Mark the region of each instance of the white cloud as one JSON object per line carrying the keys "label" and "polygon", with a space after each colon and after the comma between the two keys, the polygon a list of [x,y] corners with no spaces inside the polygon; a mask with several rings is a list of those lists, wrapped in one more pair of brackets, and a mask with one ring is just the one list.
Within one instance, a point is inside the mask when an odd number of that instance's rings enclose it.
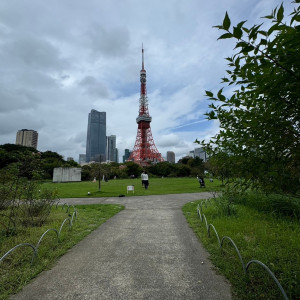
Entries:
{"label": "white cloud", "polygon": [[[79,154],[85,152],[86,133],[88,114],[91,109],[107,112],[107,135],[116,134],[121,158],[125,148],[132,149],[136,138],[139,92],[139,72],[141,68],[141,44],[144,42],[149,108],[152,119],[151,125],[153,137],[159,151],[165,156],[166,151],[174,151],[178,159],[197,146],[192,142],[196,139],[207,139],[215,134],[219,128],[217,122],[205,122],[203,114],[208,110],[208,102],[204,97],[205,90],[218,90],[220,86],[220,78],[225,75],[226,62],[224,58],[232,55],[233,41],[229,40],[216,41],[221,32],[211,27],[222,22],[226,10],[229,14],[233,24],[246,19],[250,26],[261,22],[260,17],[269,14],[275,5],[280,5],[280,1],[247,0],[205,1],[156,0],[150,1],[126,0],[122,1],[112,0],[71,0],[46,2],[38,0],[12,0],[0,2],[0,57],[1,61],[0,76],[0,144],[14,143],[17,130],[24,128],[34,129],[39,132],[39,149],[56,151],[66,157],[71,156],[77,159]],[[284,3],[290,13],[293,5]]]}

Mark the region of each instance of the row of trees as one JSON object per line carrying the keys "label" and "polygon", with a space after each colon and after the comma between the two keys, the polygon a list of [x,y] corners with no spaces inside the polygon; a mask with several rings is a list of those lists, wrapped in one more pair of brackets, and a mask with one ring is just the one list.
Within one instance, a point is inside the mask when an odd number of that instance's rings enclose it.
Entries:
{"label": "row of trees", "polygon": [[[147,167],[143,167],[133,162],[127,162],[123,164],[114,163],[106,164],[101,164],[101,169],[100,174],[108,179],[117,178],[128,178],[130,177],[139,178],[144,169],[152,176],[165,177],[182,177],[202,175],[204,174],[205,164],[200,158],[196,157],[196,158],[187,157],[182,159],[176,164],[171,163],[167,162],[163,162],[155,164],[150,163]],[[82,180],[91,180],[94,178],[98,178],[99,174],[99,163],[93,163],[95,164],[86,165],[82,167]]]}
{"label": "row of trees", "polygon": [[[227,57],[228,65],[227,76],[221,79],[225,86],[216,93],[205,91],[210,103],[211,111],[206,114],[209,120],[218,119],[220,124],[220,130],[209,143],[196,141],[201,144],[211,156],[211,165],[223,170],[224,176],[242,179],[242,184],[246,187],[254,186],[269,192],[272,191],[298,194],[300,185],[300,170],[299,166],[300,158],[300,28],[300,15],[299,0],[295,0],[294,12],[284,22],[284,8],[282,4],[274,9],[271,14],[264,17],[272,22],[268,29],[263,29],[262,24],[247,28],[244,21],[232,26],[227,12],[222,24],[215,27],[224,32],[218,39],[236,39],[235,52],[232,57]],[[232,88],[226,90],[226,86],[235,87],[234,91],[230,92]]]}
{"label": "row of trees", "polygon": [[[38,179],[53,179],[53,169],[57,167],[80,167],[80,165],[73,161],[65,161],[62,156],[55,152],[50,151],[40,152],[33,148],[19,145],[10,144],[0,145],[0,171],[4,179],[4,173],[14,174],[17,178]],[[143,168],[139,165],[133,162],[128,162],[121,164],[112,162],[108,164],[102,163],[100,168],[98,163],[94,163],[82,166],[82,180],[92,180],[99,177],[99,170],[101,175],[108,179],[116,178],[127,178],[133,176],[137,179],[145,169],[151,176],[168,177],[180,177],[204,175],[205,163],[198,157],[194,158],[188,157],[184,157],[176,164],[165,162],[154,164],[149,163],[149,165]]]}

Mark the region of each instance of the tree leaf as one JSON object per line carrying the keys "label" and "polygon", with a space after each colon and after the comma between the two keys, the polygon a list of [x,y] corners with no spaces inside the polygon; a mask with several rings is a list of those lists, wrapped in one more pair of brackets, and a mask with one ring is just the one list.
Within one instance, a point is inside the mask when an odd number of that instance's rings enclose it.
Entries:
{"label": "tree leaf", "polygon": [[229,30],[231,23],[230,19],[227,12],[226,12],[223,22],[223,26],[224,30]]}
{"label": "tree leaf", "polygon": [[248,45],[246,42],[238,42],[236,45],[236,47],[234,49],[241,47],[244,47]]}
{"label": "tree leaf", "polygon": [[218,40],[223,39],[231,38],[234,36],[230,33],[226,33],[222,35],[218,38]]}
{"label": "tree leaf", "polygon": [[277,23],[275,24],[271,27],[270,28],[267,32],[269,36],[273,33],[271,32],[278,30],[278,24]]}
{"label": "tree leaf", "polygon": [[223,29],[223,26],[221,25],[217,25],[213,26],[213,28]]}
{"label": "tree leaf", "polygon": [[213,97],[213,93],[209,91],[205,91],[206,95],[206,96],[211,97]]}
{"label": "tree leaf", "polygon": [[217,96],[219,100],[224,102],[225,100],[226,102],[226,98],[222,93],[223,89],[224,88],[220,89],[217,95]]}
{"label": "tree leaf", "polygon": [[264,18],[269,19],[273,19],[273,16],[272,15],[268,15],[261,18]]}
{"label": "tree leaf", "polygon": [[241,52],[245,54],[248,54],[246,53],[250,52],[254,50],[254,46],[250,45],[246,45],[246,46],[242,48]]}
{"label": "tree leaf", "polygon": [[282,3],[277,13],[277,21],[279,24],[282,20],[284,15],[284,10],[283,5]]}
{"label": "tree leaf", "polygon": [[238,39],[240,39],[242,37],[243,33],[242,29],[239,27],[234,27],[233,30],[233,36]]}
{"label": "tree leaf", "polygon": [[237,24],[238,29],[239,28],[243,28],[242,27],[244,24],[245,23],[248,21],[243,21]]}
{"label": "tree leaf", "polygon": [[267,40],[265,39],[261,39],[260,44],[261,45],[267,45]]}

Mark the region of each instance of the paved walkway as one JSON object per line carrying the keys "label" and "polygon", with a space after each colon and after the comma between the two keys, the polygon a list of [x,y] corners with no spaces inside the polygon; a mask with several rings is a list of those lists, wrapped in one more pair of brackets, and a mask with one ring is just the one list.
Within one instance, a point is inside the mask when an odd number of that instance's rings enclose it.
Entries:
{"label": "paved walkway", "polygon": [[50,270],[43,272],[12,299],[156,299],[231,299],[230,286],[223,277],[217,275],[208,259],[208,255],[188,225],[182,213],[181,208],[185,203],[198,199],[211,197],[209,193],[161,195],[155,196],[112,198],[64,199],[68,204],[116,203],[125,205],[125,209],[102,225],[60,258],[57,264]]}

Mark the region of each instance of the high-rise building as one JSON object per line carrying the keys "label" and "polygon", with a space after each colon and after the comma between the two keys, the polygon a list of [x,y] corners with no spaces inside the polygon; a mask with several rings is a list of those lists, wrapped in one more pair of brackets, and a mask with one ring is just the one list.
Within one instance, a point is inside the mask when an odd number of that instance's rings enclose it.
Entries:
{"label": "high-rise building", "polygon": [[175,153],[172,151],[167,151],[167,161],[171,163],[175,163]]}
{"label": "high-rise building", "polygon": [[21,145],[29,147],[33,147],[33,148],[37,149],[38,139],[38,135],[37,131],[33,130],[23,129],[17,132],[16,139],[16,143],[17,145]]}
{"label": "high-rise building", "polygon": [[193,149],[191,152],[190,150],[188,156],[194,158],[195,157],[195,153]]}
{"label": "high-rise building", "polygon": [[79,164],[84,164],[86,161],[86,154],[79,154]]}
{"label": "high-rise building", "polygon": [[97,161],[106,161],[106,112],[99,112],[93,109],[89,114],[88,117],[87,139],[86,148],[86,162]]}
{"label": "high-rise building", "polygon": [[123,157],[123,163],[125,163],[129,158],[132,152],[133,151],[128,150],[130,149],[125,149]]}
{"label": "high-rise building", "polygon": [[115,162],[119,163],[119,152],[117,147],[115,150]]}
{"label": "high-rise building", "polygon": [[116,147],[116,136],[114,135],[112,135],[107,137],[107,160],[110,161],[114,162],[118,162],[118,149]]}
{"label": "high-rise building", "polygon": [[198,157],[204,161],[205,163],[207,159],[207,156],[206,151],[202,148],[195,148],[194,153],[194,157]]}

